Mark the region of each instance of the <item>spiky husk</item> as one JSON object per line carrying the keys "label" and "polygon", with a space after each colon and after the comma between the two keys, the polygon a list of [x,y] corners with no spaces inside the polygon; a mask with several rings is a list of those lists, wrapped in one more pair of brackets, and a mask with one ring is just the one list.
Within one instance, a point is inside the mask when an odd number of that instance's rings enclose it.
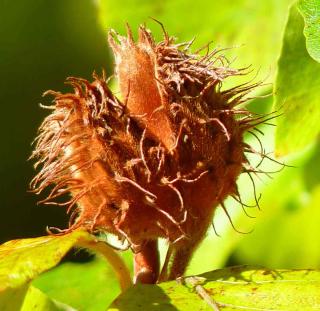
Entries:
{"label": "spiky husk", "polygon": [[157,44],[148,30],[140,26],[138,43],[134,42],[130,30],[126,38],[111,32],[108,38],[116,58],[116,71],[122,96],[122,102],[109,90],[105,77],[95,75],[92,83],[80,78],[69,78],[68,82],[74,87],[74,93],[63,94],[50,91],[54,98],[53,112],[42,123],[33,157],[37,158],[41,169],[31,184],[37,193],[52,185],[50,195],[42,202],[51,203],[58,196],[71,193],[69,202],[55,204],[67,206],[70,214],[70,226],[64,232],[84,227],[93,232],[101,231],[113,233],[121,240],[126,240],[134,250],[138,251],[145,241],[164,237],[178,251],[185,247],[191,252],[204,236],[216,208],[229,195],[237,195],[236,181],[244,166],[248,164],[244,154],[246,146],[243,142],[243,133],[259,121],[246,110],[237,108],[239,104],[244,102],[246,96],[256,85],[245,84],[225,91],[220,90],[224,80],[230,76],[245,74],[242,70],[232,69],[225,65],[223,56],[216,50],[203,56],[190,53],[189,44],[177,44],[165,34],[165,40]]}

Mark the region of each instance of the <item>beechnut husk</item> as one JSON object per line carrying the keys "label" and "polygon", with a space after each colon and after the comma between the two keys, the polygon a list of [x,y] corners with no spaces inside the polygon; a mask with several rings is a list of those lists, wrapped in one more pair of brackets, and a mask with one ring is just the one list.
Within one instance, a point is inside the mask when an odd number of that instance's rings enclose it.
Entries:
{"label": "beechnut husk", "polygon": [[[164,31],[164,40],[157,43],[148,29],[140,26],[138,40],[134,41],[129,27],[127,36],[120,36],[114,31],[109,32],[109,43],[115,56],[115,72],[121,95],[119,99],[109,88],[106,77],[94,75],[94,82],[79,78],[68,78],[67,82],[74,87],[73,93],[63,94],[51,91],[46,93],[54,96],[54,105],[47,107],[53,111],[42,123],[33,155],[41,169],[32,182],[32,188],[38,193],[50,186],[50,193],[43,202],[66,206],[70,219],[69,228],[59,232],[69,232],[81,227],[93,233],[104,232],[116,235],[120,241],[126,242],[134,252],[135,282],[149,283],[176,278],[183,275],[193,252],[203,238],[212,220],[215,210],[219,205],[229,215],[223,203],[227,196],[232,196],[240,201],[236,181],[241,172],[255,172],[245,156],[246,152],[256,152],[243,141],[243,134],[264,121],[264,116],[257,116],[242,108],[247,94],[259,84],[245,84],[226,90],[222,88],[225,79],[237,75],[243,75],[245,71],[230,68],[220,50],[196,52],[190,52],[191,42],[178,44]],[[167,258],[160,275],[157,238],[165,238],[169,244]],[[54,202],[56,198],[69,193],[70,199],[66,202]]]}

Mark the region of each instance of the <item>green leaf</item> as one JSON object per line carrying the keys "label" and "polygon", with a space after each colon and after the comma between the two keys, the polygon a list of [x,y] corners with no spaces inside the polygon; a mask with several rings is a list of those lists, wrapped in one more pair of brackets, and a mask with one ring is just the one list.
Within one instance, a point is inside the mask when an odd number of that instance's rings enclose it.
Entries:
{"label": "green leaf", "polygon": [[316,61],[320,62],[320,2],[317,0],[299,0],[298,3],[298,8],[305,21],[304,34],[306,38],[306,43],[307,49],[311,57],[315,59]]}
{"label": "green leaf", "polygon": [[[41,273],[53,267],[59,263],[62,258],[76,243],[82,239],[92,239],[89,234],[81,231],[76,231],[70,234],[62,236],[49,236],[29,239],[15,240],[7,242],[0,246],[0,310],[20,310],[28,289],[30,281]],[[39,300],[39,304],[43,303]]]}
{"label": "green leaf", "polygon": [[[115,274],[119,281],[122,289],[129,287],[131,283],[130,276],[121,258],[108,246],[104,243],[99,241],[92,235],[84,231],[78,230],[65,235],[55,236],[49,236],[30,239],[17,240],[8,242],[0,246],[0,309],[5,308],[11,300],[14,300],[18,310],[26,294],[28,283],[35,278],[41,273],[57,265],[65,254],[74,246],[90,248],[104,255],[114,270]],[[68,281],[68,275],[60,276]],[[84,275],[87,272],[83,271]]]}
{"label": "green leaf", "polygon": [[105,263],[103,260],[95,260],[88,263],[64,263],[56,268],[45,273],[33,282],[34,286],[40,289],[50,297],[67,304],[79,310],[98,311],[104,311],[109,304],[120,294],[120,288],[115,277],[110,268]]}
{"label": "green leaf", "polygon": [[[110,266],[106,264],[104,260],[98,256],[97,258],[87,263],[72,263],[70,262],[64,263],[53,269],[43,274],[31,283],[49,296],[49,297],[65,303],[79,310],[94,311],[104,311],[109,304],[119,295],[121,290],[113,271]],[[125,255],[130,260],[125,260],[132,262],[131,254],[127,253]]]}
{"label": "green leaf", "polygon": [[[15,310],[26,311],[31,311],[29,310],[38,311],[76,311],[76,310],[66,305],[56,301],[52,300],[38,289],[32,286],[30,286],[30,287],[24,301],[22,308],[20,308]],[[8,310],[14,311],[14,309],[10,309]]]}
{"label": "green leaf", "polygon": [[30,285],[26,284],[17,289],[13,288],[9,288],[4,292],[0,292],[0,309],[3,311],[13,311],[20,310],[23,304],[24,299]]}
{"label": "green leaf", "polygon": [[254,267],[246,266],[239,266],[210,272],[194,277],[189,277],[183,278],[180,282],[174,281],[153,285],[138,285],[130,289],[116,299],[109,309],[113,311],[120,310],[146,310],[150,311],[167,310],[181,310],[185,311],[192,310],[238,310],[302,310],[306,311],[311,310],[318,310],[320,307],[320,297],[319,293],[320,279],[320,271],[304,270],[276,270],[258,269]]}
{"label": "green leaf", "polygon": [[[276,142],[276,154],[282,156],[300,150],[312,142],[318,135],[320,128],[320,64],[311,58],[306,48],[305,38],[303,35],[304,21],[296,5],[293,5],[290,10],[290,14],[283,39],[283,46],[280,58],[278,64],[278,72],[275,87],[275,109],[283,112],[283,115],[277,119]],[[316,38],[319,43],[320,37],[318,32]],[[310,3],[314,1],[304,1],[304,6],[307,2]]]}
{"label": "green leaf", "polygon": [[92,240],[92,237],[88,233],[81,231],[74,231],[73,233],[60,236],[50,236],[28,239],[15,240],[7,242],[0,246],[0,293],[9,288],[17,288],[22,285],[27,283],[43,272],[57,265],[63,257],[76,243],[82,239],[87,239]]}

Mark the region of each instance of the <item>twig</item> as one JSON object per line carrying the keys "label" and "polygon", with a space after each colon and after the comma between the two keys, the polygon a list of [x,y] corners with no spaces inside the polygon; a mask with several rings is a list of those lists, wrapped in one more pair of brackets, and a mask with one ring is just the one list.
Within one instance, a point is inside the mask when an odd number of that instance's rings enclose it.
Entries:
{"label": "twig", "polygon": [[123,293],[127,289],[132,286],[132,282],[131,278],[130,273],[122,258],[109,246],[105,243],[100,241],[88,241],[83,239],[78,242],[77,246],[88,248],[93,250],[103,255],[108,262],[112,267],[120,284],[121,289]]}

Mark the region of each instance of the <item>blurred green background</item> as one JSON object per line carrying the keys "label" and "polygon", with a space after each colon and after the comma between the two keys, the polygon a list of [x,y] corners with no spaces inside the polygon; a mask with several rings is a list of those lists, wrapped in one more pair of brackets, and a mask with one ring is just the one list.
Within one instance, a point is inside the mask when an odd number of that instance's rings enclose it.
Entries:
{"label": "blurred green background", "polygon": [[1,179],[0,194],[1,200],[0,241],[21,237],[36,236],[45,234],[45,226],[50,225],[65,226],[66,218],[64,209],[36,205],[38,198],[33,194],[28,192],[28,185],[34,173],[32,162],[27,160],[32,151],[31,143],[37,134],[37,129],[48,111],[40,108],[39,103],[49,103],[49,98],[42,98],[42,93],[49,89],[67,91],[68,89],[64,84],[65,78],[69,76],[80,76],[89,79],[94,70],[101,71],[103,67],[110,73],[110,59],[106,43],[106,34],[98,24],[96,7],[92,1],[62,0],[51,1],[37,0],[28,1],[24,0],[13,1],[7,0],[0,0],[0,65],[1,79],[0,90],[1,114],[1,144],[0,163]]}
{"label": "blurred green background", "polygon": [[[280,56],[284,31],[288,17],[291,0],[229,0],[225,1],[211,0],[120,1],[112,0],[57,0],[53,1],[35,0],[0,0],[0,68],[2,76],[0,87],[1,117],[1,195],[0,242],[16,238],[44,235],[46,225],[65,228],[67,221],[64,208],[36,205],[37,197],[28,191],[28,184],[34,174],[31,161],[26,162],[32,150],[30,145],[47,111],[39,108],[39,103],[49,103],[40,96],[47,89],[67,91],[64,81],[67,76],[78,76],[89,79],[94,70],[99,73],[104,69],[111,75],[113,60],[107,45],[106,35],[109,28],[115,28],[119,33],[125,34],[125,23],[129,22],[135,34],[139,24],[144,23],[153,31],[157,39],[161,39],[161,27],[148,17],[153,17],[162,22],[169,34],[175,36],[178,42],[187,41],[197,37],[194,45],[197,49],[212,40],[212,47],[230,47],[226,54],[232,61],[232,66],[239,67],[252,65],[251,78],[257,75],[256,80],[265,79],[268,84],[256,94],[271,93],[277,71],[277,61]],[[265,177],[256,181],[258,192],[262,192],[261,211],[253,207],[246,210],[257,218],[253,219],[247,217],[236,202],[228,200],[227,204],[237,228],[251,234],[240,234],[234,231],[221,211],[216,212],[215,224],[221,236],[217,236],[210,230],[206,239],[197,252],[189,268],[189,273],[199,273],[232,264],[250,264],[263,265],[272,268],[320,268],[320,149],[317,137],[298,152],[288,154],[284,161],[296,167],[285,169],[274,175],[272,180]],[[274,97],[253,99],[247,107],[256,112],[271,112]],[[249,204],[254,203],[253,190],[250,179],[244,176],[238,180],[244,201]],[[261,139],[267,152],[274,151],[274,127],[262,127],[265,134]],[[53,283],[50,275],[38,280],[38,287],[63,300],[52,288]],[[280,168],[270,162],[263,167],[267,170]],[[69,272],[74,268],[74,275],[81,273],[81,268],[68,266]],[[252,137],[245,137],[251,144],[258,145]],[[306,53],[305,43],[301,42],[300,49]],[[101,266],[100,262],[92,264],[99,270]],[[239,83],[239,80],[232,80],[227,84]]]}

